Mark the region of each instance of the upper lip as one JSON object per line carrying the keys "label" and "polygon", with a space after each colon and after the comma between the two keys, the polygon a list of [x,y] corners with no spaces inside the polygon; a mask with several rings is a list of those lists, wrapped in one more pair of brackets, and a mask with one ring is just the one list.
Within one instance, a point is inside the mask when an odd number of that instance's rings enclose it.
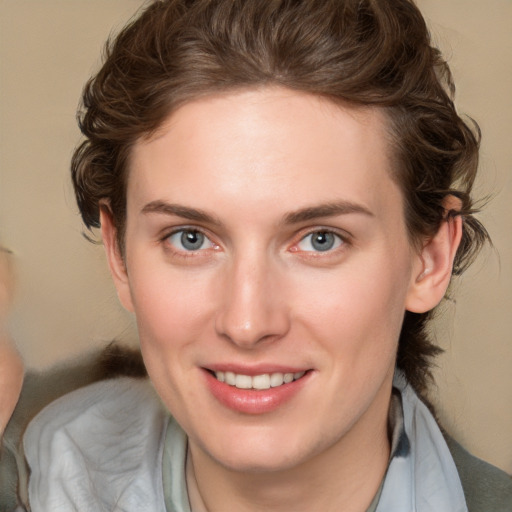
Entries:
{"label": "upper lip", "polygon": [[303,366],[290,366],[286,365],[262,363],[253,365],[243,365],[232,363],[217,363],[202,367],[208,370],[215,372],[231,372],[242,375],[253,376],[264,374],[281,373],[295,373],[310,370],[311,368]]}

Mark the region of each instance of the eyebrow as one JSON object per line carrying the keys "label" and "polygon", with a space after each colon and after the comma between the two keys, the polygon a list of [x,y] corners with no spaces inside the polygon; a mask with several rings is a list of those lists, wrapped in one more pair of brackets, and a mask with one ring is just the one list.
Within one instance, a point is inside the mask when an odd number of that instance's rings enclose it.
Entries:
{"label": "eyebrow", "polygon": [[365,216],[374,217],[374,214],[366,207],[360,204],[344,200],[305,208],[289,213],[284,216],[284,224],[295,224],[313,220],[324,217],[331,217],[339,215],[354,214],[352,213],[367,215]]}
{"label": "eyebrow", "polygon": [[[374,217],[373,213],[363,205],[345,200],[303,208],[287,214],[283,217],[283,224],[291,225],[326,217],[331,217],[339,215],[354,214],[362,214],[370,217]],[[142,208],[141,213],[146,214],[150,214],[154,213],[172,216],[178,216],[182,218],[197,222],[206,223],[218,226],[222,225],[222,222],[214,216],[202,210],[177,204],[170,203],[160,200],[156,200],[147,204]]]}
{"label": "eyebrow", "polygon": [[215,225],[222,225],[219,219],[209,214],[202,210],[181,205],[169,203],[160,200],[156,200],[147,204],[142,208],[141,213],[146,214],[150,214],[154,213],[181,217],[193,221]]}

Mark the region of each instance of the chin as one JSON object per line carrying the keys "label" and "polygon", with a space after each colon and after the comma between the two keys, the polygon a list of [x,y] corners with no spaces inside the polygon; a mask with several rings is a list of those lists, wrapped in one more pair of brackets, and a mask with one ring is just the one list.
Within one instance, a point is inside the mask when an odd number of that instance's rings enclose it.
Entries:
{"label": "chin", "polygon": [[321,451],[322,447],[313,447],[309,450],[306,438],[299,439],[289,435],[289,428],[284,432],[272,432],[266,428],[259,432],[244,432],[226,436],[216,442],[209,438],[206,446],[203,445],[203,450],[220,465],[231,471],[249,473],[268,473],[284,471],[300,465],[313,457],[317,452]]}
{"label": "chin", "polygon": [[299,454],[283,453],[274,453],[270,455],[265,451],[258,453],[235,453],[231,455],[222,454],[217,462],[228,470],[239,473],[247,473],[262,474],[275,473],[288,470],[300,465],[303,461]]}

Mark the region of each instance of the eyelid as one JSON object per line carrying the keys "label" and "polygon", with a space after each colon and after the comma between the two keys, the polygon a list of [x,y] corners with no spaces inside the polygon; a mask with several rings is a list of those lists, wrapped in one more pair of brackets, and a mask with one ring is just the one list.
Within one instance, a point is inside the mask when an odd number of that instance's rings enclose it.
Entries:
{"label": "eyelid", "polygon": [[208,231],[201,227],[190,224],[179,224],[181,225],[172,226],[161,229],[161,233],[159,236],[159,240],[164,240],[173,235],[179,232],[184,231],[195,231],[201,233],[205,236],[211,239],[211,236]]}
{"label": "eyelid", "polygon": [[[209,249],[219,249],[219,244],[214,241],[213,237],[208,231],[198,226],[190,225],[178,225],[163,231],[163,234],[159,238],[161,243],[167,246],[167,248],[178,254],[185,255],[185,254],[190,255],[208,250]],[[188,250],[181,249],[181,250],[169,242],[170,237],[184,231],[196,232],[201,234],[210,242],[211,246],[207,248],[187,251]]]}
{"label": "eyelid", "polygon": [[[322,226],[314,226],[314,227],[301,230],[295,238],[289,250],[293,252],[311,253],[317,255],[325,254],[325,256],[343,248],[347,245],[351,245],[352,235],[346,231],[338,228]],[[339,238],[343,242],[338,247],[324,251],[306,251],[298,248],[298,244],[304,240],[307,237],[316,233],[330,233]]]}

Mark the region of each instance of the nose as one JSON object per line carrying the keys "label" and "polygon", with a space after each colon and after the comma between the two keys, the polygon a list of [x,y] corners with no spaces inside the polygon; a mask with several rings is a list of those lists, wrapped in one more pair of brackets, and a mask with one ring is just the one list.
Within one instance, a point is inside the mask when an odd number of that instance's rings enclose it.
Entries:
{"label": "nose", "polygon": [[264,258],[253,257],[241,259],[232,263],[231,268],[227,272],[223,288],[220,292],[222,297],[215,321],[215,326],[218,334],[240,347],[249,349],[259,346],[264,342],[274,341],[284,336],[289,329],[289,315],[284,292],[278,269]]}

